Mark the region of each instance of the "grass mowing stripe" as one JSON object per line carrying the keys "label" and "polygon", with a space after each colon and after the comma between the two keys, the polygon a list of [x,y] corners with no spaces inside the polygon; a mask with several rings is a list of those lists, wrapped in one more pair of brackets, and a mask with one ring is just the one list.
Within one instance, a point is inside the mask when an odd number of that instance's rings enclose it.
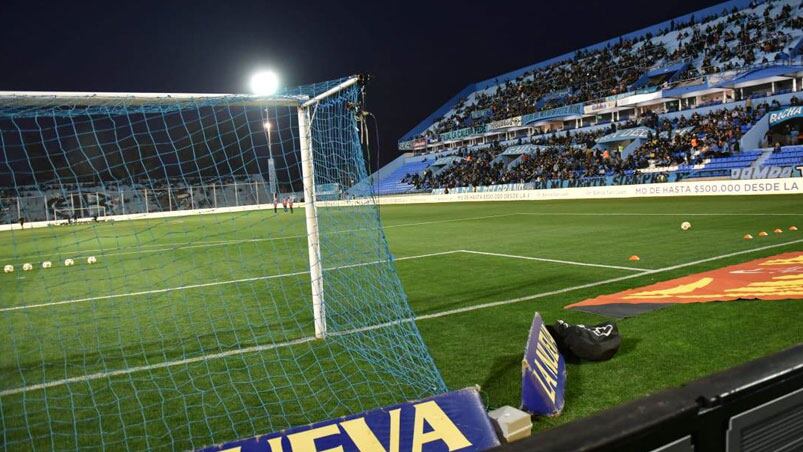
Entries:
{"label": "grass mowing stripe", "polygon": [[[128,252],[122,251],[128,248],[116,248],[119,252],[96,254],[96,257],[113,256],[170,251],[185,249],[201,248],[231,245],[241,243],[256,243],[270,241],[293,239],[306,238],[306,234],[262,238],[246,239],[218,240],[189,244],[185,242],[178,242],[159,244],[148,244],[138,245],[133,248],[154,247],[160,247],[160,248],[145,250],[137,250]],[[383,226],[384,229],[393,228],[466,221],[513,216],[525,213],[508,213],[503,214],[430,221],[424,222],[405,223]],[[62,251],[62,255],[73,253],[86,253],[101,252],[105,250],[101,248],[73,251]],[[355,232],[355,230],[330,231],[328,234],[340,234],[344,233]],[[40,254],[36,255],[28,256],[27,259],[33,259],[47,257],[51,255]],[[7,256],[0,256],[0,259],[14,259],[19,257],[5,255]],[[88,257],[86,256],[79,256],[75,258]]]}
{"label": "grass mowing stripe", "polygon": [[[383,226],[384,229],[466,221],[506,217],[521,215],[556,216],[803,216],[803,213],[660,213],[591,212],[516,212],[503,214],[470,217],[422,222],[404,223]],[[265,238],[247,239],[218,240],[201,243],[188,244],[183,242],[177,242],[161,244],[148,244],[138,245],[139,248],[146,247],[162,247],[157,249],[143,250],[97,254],[99,257],[170,251],[185,249],[200,248],[222,246],[241,243],[255,243],[269,241],[305,238],[306,234]],[[88,250],[76,251],[74,253],[89,253],[105,251],[97,248]],[[27,259],[41,258],[50,256],[41,254],[29,256]],[[351,230],[329,232],[331,234],[354,232]],[[14,259],[18,256],[0,256],[0,259]],[[62,252],[63,256],[71,252]],[[79,259],[88,256],[78,256]],[[127,248],[118,248],[119,251]]]}
{"label": "grass mowing stripe", "polygon": [[564,264],[582,266],[607,268],[641,272],[652,270],[650,269],[611,265],[587,263],[582,262],[543,258],[528,256],[515,255],[499,253],[486,252],[470,250],[459,250],[462,252],[473,254],[518,259]]}
{"label": "grass mowing stripe", "polygon": [[[680,264],[624,276],[517,298],[459,308],[425,315],[417,316],[413,319],[401,319],[380,324],[367,326],[330,334],[330,336],[340,336],[374,330],[403,323],[436,318],[483,309],[516,303],[601,285],[691,266],[735,256],[794,244],[803,242],[803,238],[791,241],[764,246],[725,254]],[[256,346],[179,360],[106,372],[99,373],[59,380],[28,386],[9,389],[0,392],[0,397],[28,392],[41,389],[73,383],[129,374],[142,371],[158,369],[232,356],[263,351],[278,348],[301,344],[315,340],[315,336],[309,336],[290,341]],[[465,250],[451,251],[421,255],[421,257],[451,254]],[[410,256],[399,260],[416,258],[419,256]]]}
{"label": "grass mowing stripe", "polygon": [[422,320],[441,317],[449,315],[516,303],[544,297],[616,282],[668,271],[735,256],[803,242],[803,238],[783,243],[769,245],[757,248],[730,253],[671,266],[658,269],[648,270],[638,273],[581,285],[522,297],[470,306],[419,316],[415,320]]}
{"label": "grass mowing stripe", "polygon": [[522,212],[518,215],[560,216],[803,216],[803,213],[714,213],[645,213],[623,212]]}
{"label": "grass mowing stripe", "polygon": [[[14,311],[52,306],[72,304],[84,302],[118,298],[132,296],[137,296],[200,288],[249,282],[304,275],[309,273],[309,270],[303,271],[272,275],[244,278],[239,279],[187,285],[169,288],[155,289],[143,291],[98,296],[44,303],[0,308],[0,312]],[[396,258],[393,260],[398,261],[423,258],[458,253],[460,250],[449,251],[425,254],[421,255]],[[389,261],[385,260],[362,263],[352,264],[328,268],[324,268],[325,271],[337,270],[384,263]]]}
{"label": "grass mowing stripe", "polygon": [[0,391],[0,397],[12,395],[74,383],[84,382],[104,378],[126,375],[137,372],[153,370],[200,362],[248,353],[252,353],[301,344],[315,340],[316,336],[310,336],[280,343],[268,344],[233,350],[174,361],[169,361],[150,365],[140,366],[112,371],[102,372],[43,383]]}

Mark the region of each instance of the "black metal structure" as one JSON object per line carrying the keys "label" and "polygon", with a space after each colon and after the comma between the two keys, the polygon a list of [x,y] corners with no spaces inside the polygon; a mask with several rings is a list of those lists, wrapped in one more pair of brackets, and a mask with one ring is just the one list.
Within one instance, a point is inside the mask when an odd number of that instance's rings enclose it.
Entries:
{"label": "black metal structure", "polygon": [[535,435],[525,440],[501,447],[504,452],[523,451],[659,451],[664,452],[699,451],[803,451],[803,343],[783,351],[692,382],[682,387],[669,389]]}

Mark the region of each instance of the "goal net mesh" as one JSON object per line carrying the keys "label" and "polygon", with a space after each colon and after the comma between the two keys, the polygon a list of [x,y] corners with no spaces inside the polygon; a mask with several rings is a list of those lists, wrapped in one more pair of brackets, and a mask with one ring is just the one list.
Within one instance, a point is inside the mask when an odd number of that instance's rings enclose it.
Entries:
{"label": "goal net mesh", "polygon": [[[441,392],[446,388],[418,332],[392,260],[369,184],[360,184],[368,175],[353,108],[359,101],[360,87],[353,84],[308,107],[313,155],[327,331],[325,339],[315,339],[304,209],[297,104],[339,85],[344,79],[289,90],[276,96],[116,97],[93,98],[0,96],[0,264],[13,264],[16,270],[0,277],[0,450],[139,449],[188,449],[266,433]],[[107,221],[66,223],[54,215],[75,212],[101,212]],[[52,268],[42,269],[42,261],[53,261]],[[30,261],[33,271],[20,270]]]}

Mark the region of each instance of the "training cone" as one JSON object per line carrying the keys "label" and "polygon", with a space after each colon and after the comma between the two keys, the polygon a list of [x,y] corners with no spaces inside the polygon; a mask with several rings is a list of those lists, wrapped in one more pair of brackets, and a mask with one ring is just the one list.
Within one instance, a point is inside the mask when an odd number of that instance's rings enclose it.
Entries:
{"label": "training cone", "polygon": [[767,232],[763,231],[760,231],[758,234],[759,237],[766,237],[768,235]]}
{"label": "training cone", "polygon": [[640,260],[639,256],[635,255],[633,255],[629,257],[630,262],[631,261],[640,261]]}
{"label": "training cone", "polygon": [[752,240],[753,238],[754,237],[750,234],[745,234],[747,235],[744,235],[743,239],[746,240]]}
{"label": "training cone", "polygon": [[788,230],[791,231],[796,231],[799,229],[796,226],[792,225],[793,226],[789,226]]}
{"label": "training cone", "polygon": [[775,234],[779,234],[783,233],[783,230],[781,228],[777,228],[773,231]]}

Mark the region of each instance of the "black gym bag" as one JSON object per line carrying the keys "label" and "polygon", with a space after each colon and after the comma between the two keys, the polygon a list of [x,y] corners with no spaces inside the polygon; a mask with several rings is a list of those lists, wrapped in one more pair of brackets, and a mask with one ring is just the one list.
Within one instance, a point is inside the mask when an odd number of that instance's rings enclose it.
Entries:
{"label": "black gym bag", "polygon": [[577,325],[572,325],[560,320],[554,325],[547,328],[557,343],[559,350],[567,360],[583,359],[593,361],[603,361],[608,360],[616,354],[621,344],[621,337],[615,322],[606,322],[591,326]]}

